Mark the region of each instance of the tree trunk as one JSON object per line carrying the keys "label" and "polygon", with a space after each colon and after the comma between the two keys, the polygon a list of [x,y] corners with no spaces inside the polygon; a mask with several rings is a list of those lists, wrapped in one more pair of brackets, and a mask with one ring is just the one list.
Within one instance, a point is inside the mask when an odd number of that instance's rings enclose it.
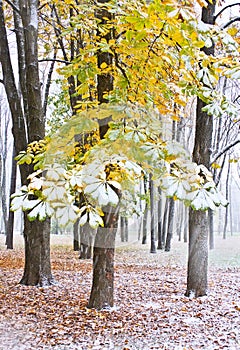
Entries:
{"label": "tree trunk", "polygon": [[162,232],[163,249],[164,249],[166,242],[167,227],[168,223],[168,212],[169,198],[166,198],[165,200],[165,204],[163,217]]}
{"label": "tree trunk", "polygon": [[[115,239],[117,230],[119,214],[119,207],[108,206],[103,210],[104,214],[103,218],[104,224],[104,228],[99,227],[96,234],[93,255],[93,279],[91,293],[88,305],[89,308],[101,309],[111,307],[113,306],[114,278],[114,265]],[[113,78],[110,72],[97,75],[97,90],[99,103],[107,103],[108,101],[104,95],[113,89]],[[107,21],[112,19],[112,14],[101,5],[96,9],[95,16],[100,25],[105,25]],[[105,63],[111,69],[113,58],[111,53],[99,50],[97,54],[98,67],[101,68],[101,64]],[[98,121],[100,138],[103,139],[109,127],[108,124],[111,118],[106,118]],[[100,30],[98,33],[99,41],[104,40],[108,42],[114,37],[113,32],[113,28],[110,28],[108,32],[103,34]],[[101,0],[98,2],[102,4],[110,2],[109,0]],[[120,193],[118,193],[119,197],[120,199]]]}
{"label": "tree trunk", "polygon": [[166,240],[165,251],[168,252],[171,250],[171,242],[173,235],[173,231],[174,215],[175,203],[173,198],[170,198],[169,201],[168,219],[168,223],[167,234]]}
{"label": "tree trunk", "polygon": [[31,222],[26,219],[25,218],[24,225],[25,254],[25,262],[24,273],[20,283],[24,285],[39,286],[45,286],[49,285],[53,283],[53,278],[51,273],[50,256],[50,219],[48,219],[43,222],[38,222],[38,226],[35,222]]}
{"label": "tree trunk", "polygon": [[[208,288],[208,284],[207,280],[208,276],[208,235],[209,227],[207,219],[207,213],[200,210],[196,211],[189,209],[189,237],[188,260],[188,271],[186,296],[192,296],[199,297],[207,294]],[[202,164],[208,168],[209,168],[212,142],[213,124],[213,117],[202,111],[202,109],[206,104],[198,98],[197,102],[195,140],[193,154],[193,161],[198,164]],[[206,23],[212,24],[214,23],[215,3],[217,1],[213,0],[212,4],[208,1],[208,7],[202,9],[202,21]],[[208,55],[214,55],[214,45],[209,48],[203,48],[203,51]]]}
{"label": "tree trunk", "polygon": [[211,250],[214,249],[214,213],[212,209],[210,209],[208,210],[209,226],[209,247]]}
{"label": "tree trunk", "polygon": [[158,208],[157,212],[158,218],[158,244],[157,249],[163,249],[162,231],[162,192],[160,186],[158,189],[159,196],[158,203]]}
{"label": "tree trunk", "polygon": [[[147,242],[147,232],[148,216],[149,210],[147,201],[144,202],[146,202],[145,207],[143,218],[143,229],[142,244],[146,244]],[[144,194],[147,195],[147,178],[145,174],[144,177]]]}
{"label": "tree trunk", "polygon": [[79,219],[74,223],[73,228],[73,250],[75,251],[79,251],[80,246],[79,243]]}
{"label": "tree trunk", "polygon": [[[14,145],[17,154],[26,148],[28,142],[36,141],[44,138],[45,126],[45,118],[43,112],[41,98],[41,88],[39,79],[38,58],[38,0],[22,0],[14,2],[20,10],[21,18],[20,22],[15,21],[15,26],[19,25],[23,23],[23,28],[15,27],[15,33],[23,33],[22,37],[17,37],[17,45],[19,50],[19,44],[24,49],[24,53],[18,57],[20,70],[23,74],[21,81],[21,89],[26,92],[22,101],[20,97],[17,90],[11,62],[3,11],[2,2],[0,0],[0,60],[2,67],[3,77],[3,81],[12,116],[13,126]],[[37,221],[29,222],[25,213],[24,233],[25,245],[25,263],[24,274],[21,280],[21,284],[32,285],[46,285],[52,282],[50,263],[50,252],[49,248],[50,232],[50,227],[49,220],[42,222]],[[33,166],[21,165],[20,170],[22,184],[27,184],[27,177],[33,170]],[[23,103],[24,112],[21,108]]]}
{"label": "tree trunk", "polygon": [[[228,221],[229,207],[227,206],[225,210],[224,224],[223,233],[223,239],[226,239],[227,237],[227,231]],[[226,181],[226,185],[225,183],[226,188],[225,190],[226,196],[227,201],[229,198],[229,184],[230,168],[230,162],[228,162],[227,176]]]}
{"label": "tree trunk", "polygon": [[95,240],[93,258],[93,280],[91,292],[89,301],[88,308],[93,308],[98,310],[107,308],[112,307],[114,302],[113,298],[114,284],[114,263],[115,245],[115,241],[118,223],[118,213],[119,207],[115,208],[111,206],[107,206],[104,210],[104,228],[100,227],[98,228]]}
{"label": "tree trunk", "polygon": [[92,256],[92,249],[94,241],[94,238],[96,234],[96,230],[93,228],[87,223],[81,227],[80,228],[80,253],[79,258],[82,259],[90,259]]}
{"label": "tree trunk", "polygon": [[185,295],[191,297],[198,297],[206,295],[208,287],[208,276],[207,272],[208,264],[208,230],[206,229],[208,226],[208,220],[205,212],[201,211],[195,211],[190,208],[189,215],[189,231],[192,233],[189,237],[188,276],[187,277],[187,290]]}
{"label": "tree trunk", "polygon": [[[7,223],[6,242],[7,249],[13,249],[13,241],[14,221],[14,213],[13,211],[9,211],[8,221]],[[17,167],[15,159],[14,160],[15,155],[14,146],[13,149],[12,161],[11,174],[11,178],[10,191],[10,195],[12,195],[16,190],[16,183],[17,171]]]}
{"label": "tree trunk", "polygon": [[152,175],[150,175],[149,183],[150,199],[150,210],[151,216],[150,214],[151,220],[151,240],[150,253],[156,253],[155,235],[155,216],[154,199],[154,183],[152,179]]}

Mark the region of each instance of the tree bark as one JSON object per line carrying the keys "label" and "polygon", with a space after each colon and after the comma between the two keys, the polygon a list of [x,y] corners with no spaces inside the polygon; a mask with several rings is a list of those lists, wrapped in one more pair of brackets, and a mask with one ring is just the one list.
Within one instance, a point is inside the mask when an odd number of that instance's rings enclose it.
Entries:
{"label": "tree bark", "polygon": [[[115,244],[115,240],[119,216],[119,207],[108,206],[103,210],[104,214],[103,218],[104,224],[104,228],[99,227],[96,234],[93,253],[93,279],[91,292],[88,307],[98,309],[113,307],[114,281],[114,264]],[[105,94],[113,89],[113,78],[110,72],[97,75],[97,90],[99,103],[106,103],[109,101],[105,98]],[[107,4],[110,0],[101,0],[98,2],[102,5],[96,9],[95,16],[100,25],[112,20],[112,15],[103,4]],[[101,68],[101,65],[104,63],[110,68],[113,62],[113,58],[111,53],[99,50],[97,54],[98,67]],[[109,127],[108,124],[111,118],[107,118],[98,121],[100,138],[103,139]],[[103,34],[99,30],[98,32],[99,42],[103,39],[109,42],[109,40],[113,39],[113,30],[111,27],[108,32]],[[117,193],[120,199],[121,194]]]}
{"label": "tree bark", "polygon": [[[21,45],[21,53],[24,53],[17,59],[25,61],[19,63],[20,71],[24,74],[21,82],[23,85],[22,90],[26,91],[26,99],[24,95],[22,100],[17,90],[11,62],[3,11],[2,0],[0,0],[0,61],[2,66],[3,80],[12,116],[13,126],[14,145],[17,154],[26,148],[28,142],[36,141],[43,139],[45,130],[45,117],[43,113],[41,98],[41,88],[39,79],[38,58],[38,17],[37,13],[38,9],[38,0],[25,0],[15,1],[15,4],[19,5],[20,13],[23,26],[23,31],[22,40],[20,44],[17,38],[17,45]],[[43,285],[50,284],[52,281],[50,262],[50,247],[49,243],[50,237],[50,225],[49,220],[42,222],[37,221],[29,222],[25,212],[24,219],[25,259],[24,273],[20,283],[28,285]],[[22,165],[20,168],[21,179],[22,185],[27,183],[27,178],[29,174],[33,172],[33,165]],[[22,34],[22,28],[15,28],[16,31],[21,30]],[[24,106],[24,113],[22,109],[22,101]]]}
{"label": "tree bark", "polygon": [[162,251],[163,247],[162,232],[162,192],[160,186],[158,189],[159,198],[158,201],[158,208],[157,212],[158,218],[158,242],[157,249],[161,249]]}
{"label": "tree bark", "polygon": [[155,214],[154,201],[154,183],[152,179],[152,175],[150,173],[149,185],[150,197],[150,201],[151,225],[151,238],[150,253],[156,253],[157,251],[156,252],[155,234]]}
{"label": "tree bark", "polygon": [[208,229],[207,231],[208,223],[206,213],[202,211],[195,211],[190,208],[189,215],[189,230],[191,233],[189,236],[188,268],[187,287],[186,296],[193,297],[198,297],[206,295],[208,287],[208,276],[207,272],[208,260]]}
{"label": "tree bark", "polygon": [[[185,295],[197,297],[206,295],[208,290],[208,237],[209,227],[207,219],[207,213],[204,211],[195,211],[191,209],[189,211],[189,237],[188,260],[187,289]],[[209,168],[212,142],[213,124],[213,117],[202,111],[202,109],[206,104],[198,98],[197,102],[195,140],[193,154],[193,161],[198,164],[202,164],[208,168]],[[208,7],[202,9],[202,21],[206,23],[213,24],[214,20],[215,7],[216,1],[213,0],[212,4],[208,1]],[[214,55],[214,44],[212,47],[202,49],[208,55]]]}
{"label": "tree bark", "polygon": [[101,309],[105,309],[113,306],[114,302],[113,296],[114,288],[114,263],[115,245],[115,241],[118,223],[118,217],[119,207],[115,208],[111,206],[107,206],[104,210],[104,227],[98,227],[97,234],[95,240],[93,258],[93,280],[91,292],[89,301],[88,308]]}
{"label": "tree bark", "polygon": [[165,251],[168,252],[171,250],[171,243],[173,235],[173,231],[174,217],[175,203],[173,198],[170,198],[169,201],[168,219],[167,237],[166,238]]}
{"label": "tree bark", "polygon": [[79,219],[74,223],[73,228],[73,247],[74,251],[79,251],[80,246],[79,243]]}
{"label": "tree bark", "polygon": [[96,229],[93,228],[87,223],[81,227],[80,230],[80,253],[79,258],[82,259],[90,259],[92,256],[92,251],[94,240],[94,238],[96,234]]}
{"label": "tree bark", "polygon": [[[143,218],[143,231],[142,240],[142,244],[146,244],[147,242],[147,226],[148,222],[149,206],[147,201],[145,199],[145,208]],[[144,194],[147,195],[147,186],[148,182],[147,177],[145,174],[143,179],[144,189]]]}
{"label": "tree bark", "polygon": [[[14,221],[14,213],[13,211],[9,211],[8,221],[7,223],[6,242],[7,249],[13,249],[13,241]],[[15,156],[15,151],[13,146],[12,164],[11,171],[10,196],[16,191],[16,183],[17,171],[17,167],[16,162],[14,158]]]}

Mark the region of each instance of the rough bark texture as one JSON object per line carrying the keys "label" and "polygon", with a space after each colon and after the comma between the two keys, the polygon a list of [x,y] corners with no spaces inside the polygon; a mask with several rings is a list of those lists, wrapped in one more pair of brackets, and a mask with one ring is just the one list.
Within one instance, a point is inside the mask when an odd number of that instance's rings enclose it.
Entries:
{"label": "rough bark texture", "polygon": [[201,211],[195,211],[190,208],[189,217],[189,230],[191,233],[189,237],[189,249],[188,268],[187,289],[186,296],[192,296],[197,297],[206,295],[208,288],[208,276],[207,272],[208,260],[208,220],[205,212]]}
{"label": "rough bark texture", "polygon": [[45,286],[49,285],[53,283],[53,278],[51,273],[50,256],[50,220],[46,220],[43,222],[36,224],[36,222],[31,222],[26,219],[25,222],[24,232],[25,248],[25,260],[24,273],[20,283],[26,285],[30,285]]}
{"label": "rough bark texture", "polygon": [[175,206],[174,199],[172,198],[170,198],[169,201],[168,219],[167,237],[166,238],[165,251],[168,252],[171,250],[171,243],[173,235],[173,230],[174,218],[174,214]]}
{"label": "rough bark texture", "polygon": [[79,251],[79,246],[80,248],[79,241],[79,219],[74,223],[73,230],[73,247],[74,251]]}
{"label": "rough bark texture", "polygon": [[[23,28],[15,28],[20,34],[17,39],[17,45],[21,45],[17,52],[21,53],[18,60],[25,60],[19,63],[19,73],[22,77],[21,84],[21,90],[26,92],[26,96],[21,100],[17,90],[11,62],[3,11],[2,2],[0,0],[0,61],[2,66],[3,76],[3,80],[12,116],[14,143],[16,153],[26,149],[28,142],[43,139],[45,130],[45,120],[42,107],[41,96],[41,90],[39,78],[37,41],[38,37],[38,22],[37,20],[38,0],[15,0],[15,4],[19,7],[21,16],[15,17],[15,26],[23,24]],[[51,283],[52,279],[50,264],[50,253],[49,249],[50,229],[49,221],[43,222],[29,222],[25,216],[24,230],[25,248],[25,263],[24,274],[21,280],[21,284],[32,285],[45,285]],[[22,184],[26,184],[28,175],[33,171],[33,166],[23,165],[20,168],[21,180]],[[22,101],[24,106],[24,113],[22,109]]]}
{"label": "rough bark texture", "polygon": [[90,298],[88,304],[88,308],[101,309],[112,307],[114,302],[113,298],[114,284],[114,263],[115,243],[115,239],[117,230],[118,220],[118,209],[111,206],[107,206],[104,210],[104,228],[98,228],[95,240],[93,256],[93,280]]}
{"label": "rough bark texture", "polygon": [[96,234],[96,229],[92,228],[89,224],[90,223],[87,223],[81,227],[80,230],[80,253],[79,258],[82,259],[90,259],[92,256],[92,250],[94,242],[94,238]]}
{"label": "rough bark texture", "polygon": [[[186,296],[192,296],[199,297],[207,294],[208,288],[208,236],[209,226],[207,218],[207,213],[202,211],[194,211],[190,209],[189,214],[189,242],[188,265],[187,287]],[[213,118],[201,110],[206,104],[198,98],[197,102],[195,140],[193,155],[193,161],[198,164],[202,164],[209,168],[211,151],[213,127]],[[213,3],[208,2],[208,7],[202,9],[202,21],[210,24],[214,23],[215,1],[211,2]],[[208,55],[214,55],[214,46],[202,49]]]}
{"label": "rough bark texture", "polygon": [[[113,306],[114,259],[115,247],[115,237],[117,229],[119,214],[119,208],[117,207],[108,206],[103,210],[104,214],[103,218],[104,224],[104,228],[98,228],[95,239],[93,255],[93,280],[91,293],[88,306],[90,308],[100,309]],[[113,78],[110,72],[106,74],[99,74],[97,77],[97,85],[98,99],[99,103],[106,103],[108,102],[103,95],[113,89]],[[100,25],[105,23],[112,18],[112,14],[103,6],[109,2],[108,0],[100,0],[101,6],[95,11],[95,17],[100,21]],[[98,65],[99,69],[104,62],[111,68],[113,58],[111,53],[99,51],[97,54]],[[108,124],[111,118],[107,118],[99,121],[99,128],[100,138],[103,139],[109,127]],[[113,38],[113,30],[110,28],[108,34],[102,34],[101,31],[98,32],[99,40],[103,39],[108,41]]]}
{"label": "rough bark texture", "polygon": [[[9,211],[8,221],[7,223],[6,242],[7,249],[13,249],[13,239],[14,221],[14,213],[13,211]],[[16,161],[14,160],[15,154],[15,152],[13,148],[12,163],[12,167],[10,189],[10,194],[11,196],[14,192],[15,194],[16,186],[16,182],[17,170]]]}

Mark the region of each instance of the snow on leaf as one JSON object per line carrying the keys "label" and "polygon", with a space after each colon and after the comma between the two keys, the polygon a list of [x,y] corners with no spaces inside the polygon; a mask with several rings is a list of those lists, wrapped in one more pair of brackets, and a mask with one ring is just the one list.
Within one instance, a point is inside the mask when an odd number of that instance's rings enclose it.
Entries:
{"label": "snow on leaf", "polygon": [[55,215],[58,220],[60,226],[66,226],[67,224],[75,222],[77,220],[78,216],[77,214],[78,208],[71,203],[65,203],[64,206],[60,206],[56,208],[56,210]]}
{"label": "snow on leaf", "polygon": [[97,228],[99,226],[104,226],[103,220],[102,220],[101,216],[97,213],[93,211],[90,211],[89,214],[89,225],[93,228]]}
{"label": "snow on leaf", "polygon": [[17,194],[12,197],[11,205],[11,209],[12,211],[16,211],[22,208],[23,204],[27,199],[28,197],[28,193],[22,193],[17,195]]}
{"label": "snow on leaf", "polygon": [[53,181],[45,181],[44,184],[42,193],[48,200],[49,201],[57,201],[63,199],[66,193],[65,182],[63,181],[51,182]]}
{"label": "snow on leaf", "polygon": [[40,203],[42,201],[39,199],[33,200],[29,200],[27,197],[26,200],[25,199],[22,205],[22,209],[24,210],[28,210],[32,209]]}
{"label": "snow on leaf", "polygon": [[209,208],[213,210],[215,210],[216,207],[215,204],[209,195],[209,192],[202,188],[200,188],[195,197],[192,201],[191,203],[191,207],[196,210],[206,210]]}
{"label": "snow on leaf", "polygon": [[81,217],[79,221],[79,225],[82,226],[85,224],[86,224],[86,223],[88,219],[88,213],[86,213],[82,216]]}
{"label": "snow on leaf", "polygon": [[65,174],[65,170],[60,164],[56,163],[47,168],[46,178],[49,180],[57,181],[63,178],[64,178]]}
{"label": "snow on leaf", "polygon": [[48,203],[44,202],[39,200],[38,202],[39,202],[28,214],[28,219],[31,221],[35,220],[38,216],[39,220],[40,221],[44,221],[48,215],[49,217],[53,214],[53,210],[50,207]]}

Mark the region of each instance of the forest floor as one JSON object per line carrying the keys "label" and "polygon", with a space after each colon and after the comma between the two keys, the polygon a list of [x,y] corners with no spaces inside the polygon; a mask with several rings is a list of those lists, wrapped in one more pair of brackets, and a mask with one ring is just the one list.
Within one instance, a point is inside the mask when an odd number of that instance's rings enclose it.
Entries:
{"label": "forest floor", "polygon": [[139,350],[159,349],[178,350],[217,349],[240,350],[240,236],[230,237],[224,241],[218,237],[216,241],[216,248],[210,252],[209,283],[209,292],[207,296],[196,299],[186,298],[184,294],[186,287],[186,267],[187,245],[174,239],[171,252],[158,251],[157,254],[149,254],[149,247],[136,242],[117,248],[115,263],[115,307],[107,311],[90,310],[85,307],[90,293],[92,273],[92,264],[90,260],[83,261],[78,259],[78,253],[71,250],[71,236],[53,236],[52,241],[52,266],[56,284],[48,288],[28,287],[17,284],[23,272],[24,255],[22,245],[22,237],[17,237],[15,250],[7,251],[4,246],[4,237],[0,234],[0,350],[54,349],[59,350],[105,350],[109,349],[124,350],[130,349]]}

